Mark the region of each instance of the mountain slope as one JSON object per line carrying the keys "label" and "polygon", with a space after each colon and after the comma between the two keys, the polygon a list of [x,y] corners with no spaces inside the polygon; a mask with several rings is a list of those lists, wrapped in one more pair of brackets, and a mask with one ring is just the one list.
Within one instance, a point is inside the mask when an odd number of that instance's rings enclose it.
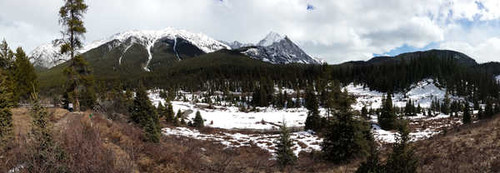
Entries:
{"label": "mountain slope", "polygon": [[405,53],[392,57],[391,56],[387,56],[375,57],[365,62],[369,64],[393,63],[397,63],[403,61],[409,62],[414,59],[418,58],[427,57],[434,57],[440,59],[452,59],[459,64],[465,65],[468,66],[472,66],[477,65],[476,61],[470,57],[462,53],[450,50],[430,50],[426,51],[421,51]]}
{"label": "mountain slope", "polygon": [[259,60],[275,64],[288,64],[292,63],[313,64],[320,64],[320,61],[311,57],[306,53],[298,46],[290,40],[287,36],[283,36],[274,32],[271,32],[262,40],[255,46],[247,46],[238,42],[233,45],[234,48],[238,48],[239,51],[246,55]]}
{"label": "mountain slope", "polygon": [[[113,62],[105,62],[111,68],[119,68],[124,63],[129,62],[129,65],[134,65],[141,68],[146,71],[150,71],[153,65],[163,63],[167,63],[193,57],[223,49],[231,49],[227,45],[200,33],[193,33],[183,30],[179,30],[171,28],[165,28],[167,29],[156,31],[147,30],[143,31],[130,31],[116,34],[108,38],[91,43],[78,50],[85,57],[92,60],[103,62],[104,59]],[[30,55],[40,65],[46,68],[50,68],[63,62],[69,58],[63,55],[58,55],[59,44],[47,44],[35,49]],[[63,61],[53,61],[54,57]],[[131,61],[136,64],[130,64]]]}

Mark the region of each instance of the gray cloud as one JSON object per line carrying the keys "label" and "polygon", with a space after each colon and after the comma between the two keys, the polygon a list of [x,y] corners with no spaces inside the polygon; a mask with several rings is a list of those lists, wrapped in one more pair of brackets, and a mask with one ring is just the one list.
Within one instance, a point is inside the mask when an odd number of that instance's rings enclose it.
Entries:
{"label": "gray cloud", "polygon": [[[85,18],[85,24],[88,30],[86,35],[87,41],[102,39],[118,32],[135,29],[162,29],[170,26],[195,32],[201,32],[217,39],[229,41],[236,40],[243,42],[257,42],[269,32],[274,31],[287,35],[313,56],[335,63],[351,60],[362,60],[371,57],[374,53],[381,54],[405,44],[416,47],[423,47],[433,42],[443,43],[444,47],[452,48],[453,43],[466,43],[468,47],[489,50],[483,42],[495,43],[490,38],[499,37],[498,26],[485,26],[477,25],[477,29],[469,30],[459,21],[464,20],[473,23],[480,21],[497,21],[500,17],[500,5],[494,0],[477,0],[477,3],[466,0],[388,0],[384,1],[374,0],[331,1],[325,0],[215,0],[86,0],[90,7]],[[28,51],[40,44],[46,43],[60,36],[57,12],[63,0],[0,0],[0,37],[4,37],[13,46],[24,46]],[[457,39],[456,34],[474,39]],[[308,9],[312,5],[314,10]]]}

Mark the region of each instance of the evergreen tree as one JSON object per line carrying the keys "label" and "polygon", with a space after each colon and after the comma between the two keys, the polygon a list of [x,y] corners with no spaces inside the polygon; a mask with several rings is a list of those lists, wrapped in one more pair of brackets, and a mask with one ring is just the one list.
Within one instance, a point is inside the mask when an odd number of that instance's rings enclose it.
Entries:
{"label": "evergreen tree", "polygon": [[471,116],[469,103],[466,102],[463,112],[463,118],[462,120],[464,124],[469,124],[471,121]]}
{"label": "evergreen tree", "polygon": [[158,115],[155,108],[150,101],[146,90],[142,84],[140,84],[136,92],[136,96],[134,100],[133,105],[131,109],[131,120],[142,127],[144,130],[146,138],[146,141],[158,143],[160,138],[160,127]]}
{"label": "evergreen tree", "polygon": [[368,111],[365,105],[361,110],[361,116],[365,118],[369,118],[368,115]]}
{"label": "evergreen tree", "polygon": [[37,76],[34,68],[32,64],[30,63],[28,58],[25,53],[21,47],[18,47],[15,54],[16,59],[14,65],[14,75],[16,90],[14,98],[15,102],[22,101],[27,101],[31,95],[33,91],[38,89],[38,85]]}
{"label": "evergreen tree", "polygon": [[157,110],[159,118],[166,117],[166,109],[160,101],[157,108]]}
{"label": "evergreen tree", "polygon": [[445,97],[443,101],[443,105],[441,107],[441,112],[447,115],[451,114],[450,113],[450,102],[449,93],[450,92],[446,91]]}
{"label": "evergreen tree", "polygon": [[325,136],[322,144],[321,145],[323,154],[326,160],[331,161],[335,163],[345,163],[357,157],[361,156],[369,150],[367,150],[368,142],[366,137],[366,133],[369,133],[369,129],[368,124],[353,119],[352,111],[346,111],[348,112],[341,111],[343,112],[338,112],[333,116],[337,117],[329,123],[326,129]]}
{"label": "evergreen tree", "polygon": [[6,146],[2,146],[5,145],[10,140],[13,134],[12,114],[10,110],[11,106],[12,93],[11,93],[8,85],[11,84],[7,81],[7,77],[4,73],[2,69],[0,69],[0,151]]}
{"label": "evergreen tree", "polygon": [[406,123],[405,125],[399,127],[399,137],[397,137],[396,142],[393,146],[393,150],[389,157],[385,166],[385,170],[388,172],[401,173],[413,173],[417,171],[418,160],[415,155],[415,152],[409,143],[410,141],[409,130]]}
{"label": "evergreen tree", "polygon": [[306,101],[305,105],[308,110],[308,115],[305,122],[305,130],[312,130],[318,132],[322,127],[321,122],[321,118],[319,114],[319,107],[318,102],[316,96],[314,92],[311,88],[308,88],[306,92]]}
{"label": "evergreen tree", "polygon": [[370,140],[370,149],[369,151],[370,153],[368,157],[365,162],[361,163],[360,168],[359,166],[355,173],[378,173],[383,172],[383,166],[380,162],[379,157],[379,152],[377,148],[377,145],[373,138],[372,134],[370,132],[369,136]]}
{"label": "evergreen tree", "polygon": [[[83,57],[78,54],[77,50],[82,47],[82,42],[83,34],[86,33],[86,29],[83,24],[83,15],[87,10],[88,6],[84,2],[84,0],[65,0],[65,4],[60,8],[59,12],[60,18],[59,22],[63,27],[63,39],[60,40],[65,44],[61,44],[61,53],[65,54],[69,53],[70,59],[69,66],[64,69],[64,74],[68,77],[67,89],[68,95],[74,103],[74,107],[75,111],[80,111],[80,96],[87,96],[85,99],[85,104],[94,104],[95,102],[94,80],[89,65]],[[90,107],[94,105],[84,105]]]}
{"label": "evergreen tree", "polygon": [[388,93],[386,97],[383,98],[382,104],[382,108],[381,113],[378,119],[380,127],[385,130],[391,130],[396,128],[396,119],[397,117],[393,107],[392,101],[392,97],[390,93]]}
{"label": "evergreen tree", "polygon": [[484,112],[484,117],[487,118],[491,118],[494,114],[493,106],[491,102],[491,101],[488,100],[486,103],[486,104]]}
{"label": "evergreen tree", "polygon": [[200,112],[198,111],[197,110],[195,118],[193,120],[193,126],[199,128],[203,128],[204,126],[204,121],[202,117]]}
{"label": "evergreen tree", "polygon": [[[0,69],[9,70],[12,68],[14,59],[14,54],[11,49],[10,49],[8,44],[5,39],[0,44]],[[8,73],[4,74],[5,75]]]}
{"label": "evergreen tree", "polygon": [[48,172],[65,172],[66,166],[60,163],[66,159],[66,156],[64,152],[54,141],[51,134],[51,128],[49,119],[49,115],[45,108],[41,106],[37,93],[33,92],[31,98],[32,106],[30,112],[32,119],[32,123],[31,136],[33,139],[33,143],[30,144],[34,151],[30,151],[28,155],[29,161],[27,164],[27,170],[44,170]]}
{"label": "evergreen tree", "polygon": [[478,114],[477,115],[478,119],[480,120],[485,118],[483,110],[481,106],[480,106],[478,110]]}
{"label": "evergreen tree", "polygon": [[173,110],[173,107],[171,103],[172,102],[168,102],[166,109],[165,118],[168,124],[169,123],[173,123],[175,116],[175,114]]}
{"label": "evergreen tree", "polygon": [[357,157],[363,156],[368,150],[370,133],[370,128],[368,123],[354,119],[354,115],[351,109],[352,100],[349,97],[347,91],[344,91],[339,98],[337,107],[339,111],[334,111],[333,118],[328,124],[323,142],[321,145],[323,154],[326,160],[336,163],[345,163]]}
{"label": "evergreen tree", "polygon": [[280,136],[276,142],[276,148],[277,162],[283,170],[286,166],[295,164],[296,160],[297,162],[297,157],[293,152],[292,148],[293,144],[292,140],[290,138],[290,132],[287,127],[285,121],[283,121],[283,125],[280,128]]}

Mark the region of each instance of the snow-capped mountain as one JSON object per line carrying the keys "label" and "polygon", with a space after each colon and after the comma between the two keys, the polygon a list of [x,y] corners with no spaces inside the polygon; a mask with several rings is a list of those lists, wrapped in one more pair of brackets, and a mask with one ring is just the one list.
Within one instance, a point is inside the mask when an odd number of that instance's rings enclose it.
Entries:
{"label": "snow-capped mountain", "polygon": [[275,64],[303,63],[306,64],[317,64],[321,63],[321,61],[311,57],[307,54],[287,37],[274,32],[271,32],[262,40],[255,46],[245,47],[240,49],[242,53],[253,58],[268,62]]}
{"label": "snow-capped mountain", "polygon": [[29,56],[31,61],[35,67],[50,68],[66,61],[69,59],[69,56],[60,54],[60,47],[61,43],[55,42],[53,43],[49,43],[41,45],[37,47],[32,51],[31,52]]}
{"label": "snow-capped mountain", "polygon": [[280,42],[280,41],[285,39],[286,37],[287,36],[283,36],[275,32],[270,32],[263,40],[259,41],[258,46],[262,46],[265,47],[270,46],[275,43]]}
{"label": "snow-capped mountain", "polygon": [[[231,49],[225,44],[200,33],[192,33],[184,30],[180,30],[172,28],[167,28],[163,30],[145,30],[141,31],[137,30],[120,33],[114,35],[106,39],[95,41],[79,50],[84,55],[98,49],[97,53],[92,54],[92,58],[110,58],[110,56],[119,56],[111,59],[116,59],[117,66],[121,65],[125,57],[130,57],[134,54],[146,55],[143,57],[138,57],[147,60],[141,64],[144,70],[149,71],[149,66],[154,57],[162,53],[174,55],[177,60],[216,51],[222,49]],[[59,44],[47,44],[41,46],[30,53],[30,57],[36,61],[33,61],[43,67],[49,68],[59,64],[68,59],[67,56],[58,54]]]}
{"label": "snow-capped mountain", "polygon": [[248,43],[242,43],[238,41],[233,41],[235,42],[222,42],[231,47],[231,49],[238,49],[243,47],[247,47],[254,46],[254,44]]}

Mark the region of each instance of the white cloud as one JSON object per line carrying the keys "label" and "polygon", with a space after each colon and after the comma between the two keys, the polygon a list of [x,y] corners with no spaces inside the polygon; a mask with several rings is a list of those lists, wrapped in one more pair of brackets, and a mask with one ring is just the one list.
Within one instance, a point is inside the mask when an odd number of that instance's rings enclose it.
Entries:
{"label": "white cloud", "polygon": [[495,37],[487,39],[483,42],[476,44],[473,45],[469,43],[465,42],[445,42],[440,45],[441,50],[442,49],[446,49],[459,50],[464,53],[470,56],[480,63],[488,62],[493,61],[500,61],[500,37]]}
{"label": "white cloud", "polygon": [[[481,42],[493,37],[500,37],[498,25],[500,18],[500,2],[496,0],[387,0],[383,1],[375,0],[330,1],[310,0],[183,0],[86,0],[90,7],[84,21],[88,30],[87,41],[97,40],[111,35],[115,33],[133,29],[162,29],[169,26],[196,32],[202,32],[217,39],[229,41],[236,40],[244,42],[257,42],[269,32],[274,31],[287,35],[313,56],[322,58],[332,63],[354,60],[364,60],[370,58],[374,53],[381,54],[406,44],[420,48],[434,42],[450,45],[452,43],[464,43],[474,47],[479,46]],[[0,0],[0,37],[4,37],[14,45],[21,45],[30,50],[39,44],[46,43],[59,36],[59,27],[57,21],[57,11],[63,0]],[[470,28],[459,22],[460,20],[472,21],[474,27]],[[489,24],[475,25],[477,21],[487,23],[497,22],[497,26]],[[313,5],[315,10],[307,10],[308,4]],[[6,25],[1,23],[14,23],[17,25]]]}

